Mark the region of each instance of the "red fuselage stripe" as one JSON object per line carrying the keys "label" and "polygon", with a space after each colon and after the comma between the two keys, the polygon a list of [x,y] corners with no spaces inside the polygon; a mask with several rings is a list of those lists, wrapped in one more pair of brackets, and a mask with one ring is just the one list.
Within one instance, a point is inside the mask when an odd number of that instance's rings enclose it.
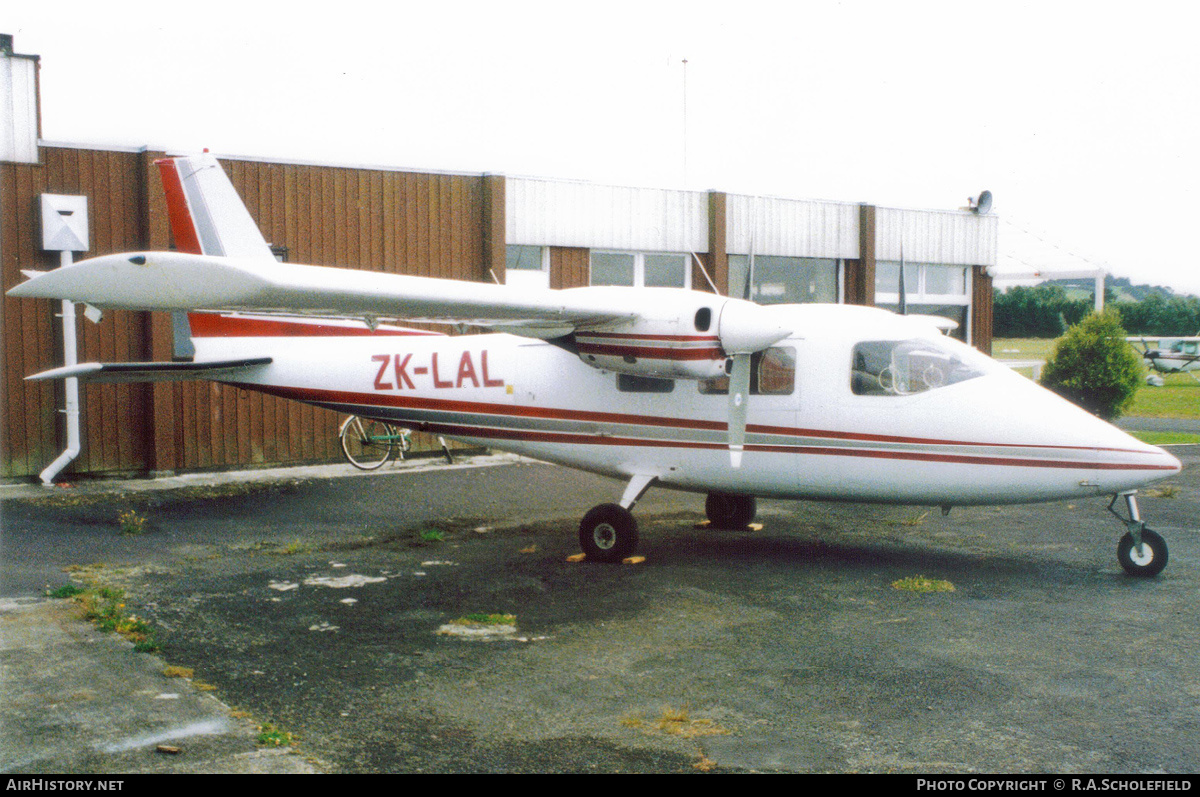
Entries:
{"label": "red fuselage stripe", "polygon": [[[722,422],[556,409],[497,405],[484,403],[305,388],[237,383],[242,387],[300,401],[470,413],[496,416],[640,425],[725,432],[727,424]],[[887,451],[814,446],[753,444],[746,447],[750,450],[911,459],[979,464],[1010,464],[1044,467],[1151,470],[1173,470],[1173,466],[1051,461],[922,452]],[[1017,445],[1002,443],[966,442],[753,425],[747,427],[747,432],[796,437],[838,439],[878,443],[1090,451],[1143,454],[1136,450],[1073,446]],[[596,444],[697,448],[723,448],[722,444],[695,442],[606,437],[565,433],[516,430],[498,430],[430,423],[427,428],[441,427],[446,433],[479,437],[489,435],[517,439]]]}
{"label": "red fuselage stripe", "polygon": [[605,356],[630,356],[650,359],[680,361],[711,360],[724,359],[726,355],[721,348],[688,349],[658,348],[585,343],[577,340],[578,348],[581,353]]}
{"label": "red fuselage stripe", "polygon": [[[1062,461],[942,454],[927,452],[910,452],[833,448],[816,446],[747,444],[744,450],[776,453],[856,457],[959,464],[1088,470],[1174,470],[1173,466],[1163,465]],[[465,426],[432,422],[421,422],[418,427],[423,431],[473,438],[517,440],[528,442],[539,442],[595,445],[720,450],[726,448],[725,444],[690,441],[676,441],[573,434]]]}
{"label": "red fuselage stripe", "polygon": [[577,340],[585,340],[595,338],[636,340],[662,342],[700,342],[719,343],[719,338],[715,336],[654,335],[648,334],[610,333],[594,332],[582,332],[577,334]]}

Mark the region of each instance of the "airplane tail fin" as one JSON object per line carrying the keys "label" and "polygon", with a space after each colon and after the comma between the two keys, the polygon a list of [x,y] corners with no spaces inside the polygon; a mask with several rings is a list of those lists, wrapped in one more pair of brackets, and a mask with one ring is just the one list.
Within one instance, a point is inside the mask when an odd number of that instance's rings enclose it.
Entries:
{"label": "airplane tail fin", "polygon": [[267,260],[275,260],[269,246],[216,158],[206,153],[198,156],[170,158],[157,160],[166,195],[169,218],[177,250],[185,253]]}
{"label": "airplane tail fin", "polygon": [[[176,249],[184,253],[236,257],[274,261],[274,255],[219,162],[211,155],[206,153],[198,156],[167,158],[154,161],[159,168],[165,192],[169,219]],[[196,356],[187,312],[175,312],[173,316],[175,360],[189,360]]]}

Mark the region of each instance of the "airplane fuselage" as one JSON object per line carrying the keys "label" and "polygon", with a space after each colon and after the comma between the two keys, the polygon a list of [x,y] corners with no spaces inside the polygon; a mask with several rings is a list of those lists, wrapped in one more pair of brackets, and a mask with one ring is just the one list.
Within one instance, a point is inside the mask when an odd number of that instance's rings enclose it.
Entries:
{"label": "airplane fuselage", "polygon": [[1178,461],[1158,448],[1146,445],[954,340],[919,335],[901,318],[875,309],[806,305],[795,307],[795,333],[774,346],[773,371],[759,374],[749,402],[745,460],[732,468],[727,443],[728,396],[719,383],[687,379],[650,379],[596,369],[567,347],[505,334],[447,336],[391,329],[351,336],[240,337],[235,323],[218,336],[196,338],[197,352],[216,359],[270,350],[274,362],[239,374],[236,384],[351,414],[379,419],[626,480],[638,476],[655,476],[657,485],[685,490],[775,497],[937,505],[1012,503],[1113,494],[1133,489],[1179,471]]}

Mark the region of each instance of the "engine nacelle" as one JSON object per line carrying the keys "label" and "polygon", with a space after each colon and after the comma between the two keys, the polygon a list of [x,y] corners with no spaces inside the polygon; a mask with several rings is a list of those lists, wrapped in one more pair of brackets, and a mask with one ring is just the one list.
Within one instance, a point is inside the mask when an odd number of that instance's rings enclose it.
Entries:
{"label": "engine nacelle", "polygon": [[670,307],[659,307],[652,317],[642,314],[632,320],[596,330],[580,330],[573,335],[580,358],[593,367],[614,372],[661,378],[702,380],[724,375],[727,356],[717,332],[717,324],[721,307],[728,300],[718,295],[692,302],[693,307],[680,307],[673,314]]}

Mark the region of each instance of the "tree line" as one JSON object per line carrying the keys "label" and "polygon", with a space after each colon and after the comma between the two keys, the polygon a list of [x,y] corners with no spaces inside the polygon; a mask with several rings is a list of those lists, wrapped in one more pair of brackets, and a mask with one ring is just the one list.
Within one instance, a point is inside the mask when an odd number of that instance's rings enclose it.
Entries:
{"label": "tree line", "polygon": [[[1004,292],[994,291],[993,323],[995,338],[1058,338],[1093,311],[1093,298],[1071,299],[1062,285],[1042,284],[1033,287],[1015,286]],[[1128,335],[1185,336],[1200,334],[1200,299],[1192,296],[1168,295],[1160,291],[1149,292],[1139,300],[1118,301],[1115,293],[1106,287],[1105,306],[1114,309],[1119,315],[1121,324]]]}

